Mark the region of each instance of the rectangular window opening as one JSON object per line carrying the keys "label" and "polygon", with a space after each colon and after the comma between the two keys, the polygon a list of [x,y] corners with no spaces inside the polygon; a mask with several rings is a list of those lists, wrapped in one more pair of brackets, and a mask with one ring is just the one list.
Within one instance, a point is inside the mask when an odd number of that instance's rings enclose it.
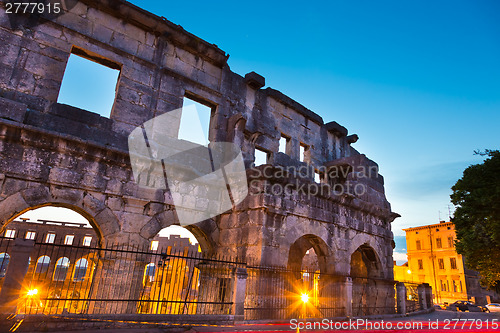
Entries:
{"label": "rectangular window opening", "polygon": [[416,242],[416,248],[417,250],[421,250],[421,242],[422,241],[418,240]]}
{"label": "rectangular window opening", "polygon": [[441,238],[437,238],[436,241],[436,247],[438,248],[442,248],[442,243]]}
{"label": "rectangular window opening", "polygon": [[418,259],[418,268],[419,270],[423,270],[423,263],[422,259]]}
{"label": "rectangular window opening", "polygon": [[444,265],[444,261],[441,257],[439,260],[438,258],[438,265],[439,269],[443,270],[444,269],[445,269]]}
{"label": "rectangular window opening", "polygon": [[64,244],[67,245],[72,245],[74,240],[74,235],[66,235],[65,237]]}
{"label": "rectangular window opening", "polygon": [[453,237],[448,237],[448,247],[450,247],[450,248],[454,247]]}
{"label": "rectangular window opening", "polygon": [[34,231],[28,231],[27,233],[26,231],[25,239],[30,240],[35,240],[36,236],[36,232]]}
{"label": "rectangular window opening", "polygon": [[287,137],[283,135],[282,135],[279,142],[279,152],[283,153],[288,154],[288,150],[289,140],[291,140]]}
{"label": "rectangular window opening", "polygon": [[457,269],[457,267],[456,258],[450,258],[450,263],[451,269]]}
{"label": "rectangular window opening", "polygon": [[301,162],[307,162],[307,156],[306,156],[308,152],[309,147],[306,145],[301,143],[300,145],[299,152],[299,158]]}
{"label": "rectangular window opening", "polygon": [[55,235],[56,237],[55,233],[48,233],[45,238],[45,243],[48,243],[53,244],[55,240]]}
{"label": "rectangular window opening", "polygon": [[256,147],[255,150],[255,155],[254,166],[258,166],[262,165],[267,164],[268,156],[268,152],[265,151]]}
{"label": "rectangular window opening", "polygon": [[159,245],[159,241],[152,241],[151,243],[150,250],[155,251],[157,250]]}
{"label": "rectangular window opening", "polygon": [[4,237],[7,238],[14,238],[15,236],[15,230],[13,229],[7,229],[5,232]]}
{"label": "rectangular window opening", "polygon": [[96,54],[74,47],[69,57],[63,78],[57,102],[62,104],[66,104],[98,114],[109,119],[114,104],[119,74],[121,69],[119,65]]}
{"label": "rectangular window opening", "polygon": [[319,171],[315,170],[314,177],[315,182],[317,183],[321,183],[322,176]]}
{"label": "rectangular window opening", "polygon": [[183,99],[182,111],[179,128],[178,139],[184,140],[206,146],[209,143],[210,123],[215,106],[200,102],[189,97],[185,96]]}
{"label": "rectangular window opening", "polygon": [[90,236],[85,236],[83,240],[83,246],[89,246],[91,245],[92,237]]}

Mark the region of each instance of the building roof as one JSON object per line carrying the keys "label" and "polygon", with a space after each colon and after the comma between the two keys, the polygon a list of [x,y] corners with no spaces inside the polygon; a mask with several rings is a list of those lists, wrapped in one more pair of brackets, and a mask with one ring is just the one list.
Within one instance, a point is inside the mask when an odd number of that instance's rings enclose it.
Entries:
{"label": "building roof", "polygon": [[439,226],[443,227],[445,226],[449,226],[453,225],[453,222],[441,222],[441,223],[429,225],[413,227],[405,229],[402,230],[405,231],[412,231],[417,230],[428,229],[433,228]]}

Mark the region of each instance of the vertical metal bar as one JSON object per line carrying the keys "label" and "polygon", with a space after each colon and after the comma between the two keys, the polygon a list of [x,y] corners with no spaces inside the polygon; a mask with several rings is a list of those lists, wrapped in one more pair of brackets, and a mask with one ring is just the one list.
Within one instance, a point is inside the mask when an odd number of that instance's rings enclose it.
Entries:
{"label": "vertical metal bar", "polygon": [[[118,248],[118,244],[109,244],[110,247],[104,252],[104,260],[103,271],[101,276],[104,275],[101,282],[98,286],[103,290],[101,294],[103,299],[111,299],[109,281],[109,275],[112,270],[110,264],[115,261],[113,258],[113,249]],[[103,301],[99,301],[98,314],[102,313]],[[112,305],[110,304],[110,310]]]}

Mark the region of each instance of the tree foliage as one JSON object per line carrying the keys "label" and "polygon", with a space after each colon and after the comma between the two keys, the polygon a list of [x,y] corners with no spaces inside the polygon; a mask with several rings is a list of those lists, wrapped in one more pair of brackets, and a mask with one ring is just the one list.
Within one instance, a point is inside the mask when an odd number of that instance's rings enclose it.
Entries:
{"label": "tree foliage", "polygon": [[452,188],[451,202],[456,206],[453,220],[456,230],[458,241],[456,245],[457,251],[464,256],[468,268],[478,271],[482,278],[481,283],[490,288],[499,284],[500,280],[500,150],[487,150],[483,153],[476,153],[487,157],[482,164],[472,165],[465,169],[463,175]]}

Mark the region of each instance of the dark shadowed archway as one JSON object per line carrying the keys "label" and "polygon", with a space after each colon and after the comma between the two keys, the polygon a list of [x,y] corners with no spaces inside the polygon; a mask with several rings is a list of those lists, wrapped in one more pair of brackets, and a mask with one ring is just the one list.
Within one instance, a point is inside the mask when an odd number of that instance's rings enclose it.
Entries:
{"label": "dark shadowed archway", "polygon": [[374,249],[366,243],[357,248],[351,256],[350,265],[350,275],[352,279],[352,308],[354,316],[361,316],[382,313],[379,304],[382,304],[387,296],[382,293],[378,288],[379,280],[382,276],[381,264],[378,256]]}
{"label": "dark shadowed archway", "polygon": [[316,263],[309,261],[307,266],[312,267],[316,264],[320,272],[325,274],[328,273],[332,273],[332,267],[327,266],[328,258],[332,256],[332,253],[330,249],[323,239],[315,235],[307,234],[297,239],[290,247],[288,259],[288,268],[295,272],[300,272],[304,265],[304,258],[312,252],[308,253],[308,251],[313,250],[316,257]]}

